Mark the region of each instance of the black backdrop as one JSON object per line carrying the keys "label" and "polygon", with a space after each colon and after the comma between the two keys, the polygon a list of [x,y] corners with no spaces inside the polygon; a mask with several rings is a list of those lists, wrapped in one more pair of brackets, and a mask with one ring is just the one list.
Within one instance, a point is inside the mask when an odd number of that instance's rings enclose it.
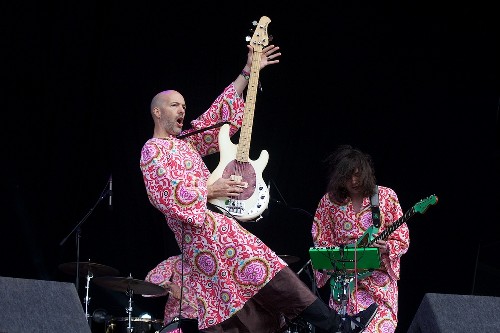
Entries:
{"label": "black backdrop", "polygon": [[[491,9],[478,5],[432,4],[412,0],[404,4],[336,2],[324,6],[311,2],[301,5],[283,3],[216,6],[185,1],[183,6],[164,1],[134,2],[91,1],[70,3],[64,1],[42,2],[20,2],[2,10],[4,106],[3,113],[4,156],[1,246],[1,276],[73,282],[75,278],[59,271],[58,264],[77,261],[75,232],[61,246],[61,242],[87,214],[91,214],[81,226],[80,259],[117,268],[122,275],[141,279],[161,260],[179,251],[160,214],[148,203],[139,167],[139,154],[143,143],[153,134],[148,106],[156,92],[169,88],[181,91],[188,102],[188,120],[198,116],[240,71],[246,58],[245,36],[251,36],[252,22],[264,15],[270,17],[269,33],[282,50],[281,63],[261,71],[262,91],[258,92],[250,155],[254,160],[264,148],[271,157],[263,175],[270,184],[272,201],[264,219],[247,227],[278,253],[298,256],[300,261],[290,266],[297,271],[308,259],[312,215],[327,183],[323,159],[337,144],[349,143],[373,155],[379,184],[395,188],[404,211],[431,194],[438,195],[439,203],[409,220],[411,243],[409,252],[403,257],[400,283],[399,331],[405,333],[425,292],[500,296],[499,280],[498,147],[498,28]],[[126,296],[91,284],[90,310],[105,308],[114,316],[125,317]],[[161,319],[164,299],[146,299],[136,296],[133,316],[144,310]],[[107,198],[97,203],[111,174],[113,178],[113,208],[109,208]],[[205,159],[212,171],[218,163],[218,155]],[[85,281],[81,279],[79,291],[83,298]]]}

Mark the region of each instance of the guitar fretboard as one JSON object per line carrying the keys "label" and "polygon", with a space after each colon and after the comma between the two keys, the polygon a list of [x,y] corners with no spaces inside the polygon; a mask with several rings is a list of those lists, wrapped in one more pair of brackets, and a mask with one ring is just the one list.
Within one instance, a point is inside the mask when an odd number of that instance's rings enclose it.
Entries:
{"label": "guitar fretboard", "polygon": [[245,102],[245,111],[243,119],[238,147],[237,149],[236,160],[240,162],[248,162],[249,156],[250,145],[253,123],[257,91],[259,80],[261,57],[261,52],[254,51],[252,59],[252,63],[248,87],[247,90],[247,96]]}
{"label": "guitar fretboard", "polygon": [[399,219],[389,226],[381,233],[368,243],[367,247],[369,247],[373,245],[376,241],[381,239],[385,239],[400,226],[407,221],[411,217],[415,214],[415,210],[413,206],[410,210],[409,210],[401,217]]}

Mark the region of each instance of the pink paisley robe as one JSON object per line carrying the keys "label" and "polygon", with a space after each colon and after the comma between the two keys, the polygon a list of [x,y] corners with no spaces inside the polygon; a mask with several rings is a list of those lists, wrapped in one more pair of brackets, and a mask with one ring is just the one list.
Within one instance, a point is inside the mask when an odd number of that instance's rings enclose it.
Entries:
{"label": "pink paisley robe", "polygon": [[[210,174],[201,157],[218,151],[218,128],[193,135],[181,140],[173,136],[149,139],[142,148],[140,164],[146,189],[150,202],[165,215],[166,221],[175,236],[177,242],[190,266],[190,287],[197,293],[198,318],[200,330],[220,323],[233,315],[287,264],[258,238],[239,225],[236,221],[222,214],[207,209],[207,180]],[[207,111],[191,123],[192,127],[189,131],[207,127],[228,120],[231,124],[230,135],[234,135],[242,123],[244,102],[231,83],[213,103]]]}
{"label": "pink paisley robe", "polygon": [[[397,325],[398,301],[398,290],[397,281],[400,277],[400,257],[407,252],[409,245],[409,229],[405,223],[391,233],[387,239],[389,254],[381,255],[381,267],[373,272],[370,276],[358,280],[357,285],[351,289],[347,309],[347,314],[353,314],[365,309],[375,301],[379,306],[376,315],[364,332],[369,333],[376,332],[393,333]],[[343,205],[331,202],[327,193],[321,199],[315,213],[312,229],[312,235],[315,247],[334,247],[353,243],[360,238],[367,229],[373,224],[369,197],[364,198],[360,213],[355,213],[350,198]],[[396,193],[390,188],[379,186],[379,201],[381,225],[379,229],[379,233],[403,215]],[[326,285],[331,276],[315,270],[316,281],[320,288]],[[331,296],[329,302],[330,307],[340,312],[343,307]]]}
{"label": "pink paisley robe", "polygon": [[[188,282],[188,277],[190,273],[190,266],[186,263],[181,261],[181,255],[175,255],[177,256],[172,256],[161,262],[147,274],[145,281],[160,285],[168,281],[169,281],[179,286],[183,286],[182,296],[185,301],[182,303],[181,314],[183,318],[197,319],[196,299],[196,295],[194,291],[190,286]],[[179,300],[170,295],[168,295],[164,311],[164,324],[166,325],[170,323],[175,317],[179,317]]]}

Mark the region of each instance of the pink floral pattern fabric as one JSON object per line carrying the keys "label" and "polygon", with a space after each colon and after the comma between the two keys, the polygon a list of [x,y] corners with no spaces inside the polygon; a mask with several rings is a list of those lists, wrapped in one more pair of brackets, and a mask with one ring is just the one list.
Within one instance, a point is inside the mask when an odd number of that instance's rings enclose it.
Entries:
{"label": "pink floral pattern fabric", "polygon": [[[170,228],[174,233],[177,242],[190,266],[189,287],[195,291],[197,298],[199,329],[203,329],[220,323],[230,317],[242,308],[244,304],[275,276],[287,264],[257,237],[249,232],[232,219],[222,214],[207,209],[207,182],[210,172],[202,160],[203,156],[219,151],[218,142],[219,127],[186,138],[181,140],[173,136],[149,139],[142,148],[140,164],[148,197],[153,206],[163,213]],[[234,134],[242,124],[244,101],[239,97],[231,83],[214,102],[208,110],[191,123],[192,127],[188,132],[210,126],[223,121],[229,121],[231,125],[230,134]]]}
{"label": "pink floral pattern fabric", "polygon": [[[397,281],[400,277],[400,257],[407,252],[409,245],[409,230],[407,225],[404,223],[387,238],[389,253],[381,256],[381,267],[373,272],[370,276],[357,280],[357,284],[350,292],[347,308],[347,314],[353,314],[365,309],[375,301],[379,306],[377,313],[367,328],[362,332],[372,333],[377,332],[391,333],[395,331],[397,324],[398,302],[398,290]],[[321,199],[315,213],[312,229],[312,235],[315,247],[337,247],[341,245],[351,244],[358,240],[373,223],[370,206],[370,198],[364,198],[362,208],[359,213],[355,213],[350,200],[342,204],[338,204],[331,201],[326,193]],[[379,186],[379,201],[381,225],[378,232],[375,236],[384,230],[403,215],[396,193],[390,188]],[[325,286],[331,276],[315,270],[315,276],[319,287]],[[331,296],[329,302],[330,307],[338,311],[342,310],[341,304]]]}
{"label": "pink floral pattern fabric", "polygon": [[[183,301],[181,309],[182,318],[197,319],[196,296],[194,289],[191,288],[188,279],[190,272],[190,267],[185,261],[183,265],[180,254],[176,256],[172,256],[161,262],[147,274],[145,281],[160,285],[164,284],[166,282],[171,282],[179,286],[183,286]],[[175,317],[179,317],[179,300],[170,295],[169,295],[167,299],[164,311],[164,324],[166,325],[170,323]]]}

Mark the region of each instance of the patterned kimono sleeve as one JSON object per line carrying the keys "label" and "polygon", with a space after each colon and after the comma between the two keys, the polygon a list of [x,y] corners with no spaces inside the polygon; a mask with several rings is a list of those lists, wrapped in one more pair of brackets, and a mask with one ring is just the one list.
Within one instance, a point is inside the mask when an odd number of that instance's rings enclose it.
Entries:
{"label": "patterned kimono sleeve", "polygon": [[[333,246],[333,227],[330,221],[329,206],[330,208],[331,202],[327,194],[325,194],[321,199],[316,210],[313,221],[312,229],[311,233],[312,233],[313,242],[315,247],[328,247]],[[326,284],[330,277],[330,275],[321,272],[317,270],[314,270],[316,281],[319,288],[323,287]]]}
{"label": "patterned kimono sleeve", "polygon": [[[205,180],[186,170],[185,164],[185,158],[189,153],[180,154],[178,150],[183,148],[184,143],[177,139],[165,140],[160,143],[156,143],[154,139],[150,139],[143,147],[141,153],[141,168],[148,198],[152,205],[164,214],[167,218],[176,219],[196,227],[202,227],[205,220],[207,189]],[[191,153],[196,153],[190,149]]]}
{"label": "patterned kimono sleeve", "polygon": [[[172,262],[169,262],[169,259],[168,259],[161,262],[146,275],[145,280],[146,282],[150,282],[159,285],[161,285],[170,280],[172,273]],[[154,297],[161,296],[163,295],[142,295],[145,297]]]}
{"label": "patterned kimono sleeve", "polygon": [[[244,110],[245,106],[244,101],[237,93],[232,82],[212,104],[208,110],[191,122],[191,128],[181,134],[186,134],[196,130],[204,128],[223,122],[230,122],[230,128],[229,135],[233,136],[242,125]],[[220,126],[185,138],[198,151],[201,156],[205,156],[219,151],[218,137],[220,130]]]}
{"label": "patterned kimono sleeve", "polygon": [[[409,247],[409,230],[407,225],[404,223],[394,231],[387,239],[389,254],[382,255],[382,260],[386,268],[389,275],[395,280],[399,280],[400,276],[400,257],[407,252]],[[390,215],[391,221],[384,221],[384,223],[392,223],[399,219],[403,214],[397,195],[392,189],[387,188],[387,198],[385,199],[386,205],[384,214],[384,218]]]}

